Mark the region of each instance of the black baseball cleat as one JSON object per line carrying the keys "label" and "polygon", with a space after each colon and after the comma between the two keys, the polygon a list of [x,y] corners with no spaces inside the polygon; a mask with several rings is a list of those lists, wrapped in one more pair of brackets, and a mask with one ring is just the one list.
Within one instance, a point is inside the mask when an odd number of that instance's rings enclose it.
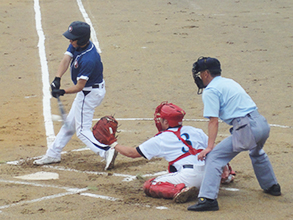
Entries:
{"label": "black baseball cleat", "polygon": [[201,197],[201,198],[198,199],[198,203],[194,205],[188,207],[188,210],[191,211],[215,211],[219,210],[219,208],[218,204],[217,199],[214,199],[214,200]]}
{"label": "black baseball cleat", "polygon": [[266,190],[264,190],[265,193],[275,196],[280,196],[281,194],[281,188],[279,184],[275,184],[273,185],[269,188]]}

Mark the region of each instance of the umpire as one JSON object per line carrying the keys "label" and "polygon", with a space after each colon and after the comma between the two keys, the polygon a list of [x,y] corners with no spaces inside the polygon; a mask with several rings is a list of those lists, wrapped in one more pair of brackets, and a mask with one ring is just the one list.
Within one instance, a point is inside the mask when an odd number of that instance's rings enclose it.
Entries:
{"label": "umpire", "polygon": [[[257,107],[251,98],[239,84],[233,80],[221,76],[221,67],[220,63],[216,58],[206,57],[200,57],[193,65],[192,69],[194,80],[199,89],[198,94],[202,94],[202,98],[204,106],[203,116],[209,119],[208,128],[208,147],[199,154],[198,159],[206,161],[205,173],[198,196],[198,203],[189,207],[188,210],[193,211],[214,211],[219,210],[217,199],[220,185],[221,174],[224,166],[235,157],[238,153],[248,150],[255,174],[260,185],[264,192],[274,196],[281,196],[281,189],[276,178],[271,164],[267,155],[263,149],[264,144],[269,136],[270,128],[265,118],[259,114]],[[218,133],[218,120],[219,118],[233,127],[230,131],[231,135],[216,145],[214,144]]]}

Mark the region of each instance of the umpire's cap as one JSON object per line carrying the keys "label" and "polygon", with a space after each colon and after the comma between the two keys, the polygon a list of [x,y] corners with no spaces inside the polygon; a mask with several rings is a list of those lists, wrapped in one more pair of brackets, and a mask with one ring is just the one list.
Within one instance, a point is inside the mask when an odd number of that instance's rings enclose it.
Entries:
{"label": "umpire's cap", "polygon": [[193,70],[192,68],[193,73],[197,73],[205,70],[209,70],[211,72],[221,72],[221,65],[218,59],[209,57],[199,57],[197,61],[193,64]]}
{"label": "umpire's cap", "polygon": [[80,21],[73,21],[69,26],[67,31],[62,34],[68,39],[71,40],[78,40],[77,44],[80,46],[84,45],[85,44],[89,41],[90,35],[90,25],[84,22]]}

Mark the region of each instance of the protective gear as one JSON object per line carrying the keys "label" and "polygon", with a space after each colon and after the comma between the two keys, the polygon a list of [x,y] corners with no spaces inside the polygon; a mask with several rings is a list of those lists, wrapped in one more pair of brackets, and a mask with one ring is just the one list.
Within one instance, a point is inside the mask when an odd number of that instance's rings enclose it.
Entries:
{"label": "protective gear", "polygon": [[118,121],[112,116],[104,116],[95,124],[92,130],[94,137],[101,143],[109,146],[110,145],[117,141],[117,139],[115,136],[118,126]]}
{"label": "protective gear", "polygon": [[150,179],[146,181],[145,182],[143,186],[143,190],[146,195],[150,197],[151,197],[151,193],[150,195],[149,191],[152,184],[152,181],[156,178],[151,178],[153,179]]}
{"label": "protective gear", "polygon": [[193,64],[193,67],[192,72],[197,73],[205,70],[209,70],[211,72],[221,72],[221,66],[219,60],[215,59],[217,58],[205,57],[199,57],[197,61]]}
{"label": "protective gear", "polygon": [[193,64],[192,72],[195,84],[197,85],[198,89],[197,95],[198,94],[202,94],[202,90],[206,87],[203,83],[203,82],[199,75],[201,71],[209,70],[211,72],[216,72],[221,73],[221,67],[220,63],[216,58],[206,57],[199,57],[197,61]]}
{"label": "protective gear", "polygon": [[223,184],[227,184],[233,182],[235,177],[233,177],[237,175],[236,174],[232,169],[232,168],[229,163],[223,167],[223,172],[221,178],[221,183]]}
{"label": "protective gear", "polygon": [[177,184],[177,185],[169,183],[170,182],[158,182],[154,184],[152,182],[155,178],[148,180],[144,183],[143,188],[144,191],[146,195],[147,195],[154,198],[158,198],[173,199],[184,187],[185,189],[185,184],[183,183]]}
{"label": "protective gear", "polygon": [[56,89],[52,90],[52,95],[54,98],[58,98],[59,96],[63,96],[65,94],[65,90],[63,89]]}
{"label": "protective gear", "polygon": [[52,83],[51,84],[51,88],[52,92],[54,90],[56,90],[60,89],[61,84],[60,83],[61,78],[59,77],[55,77]]}
{"label": "protective gear", "polygon": [[90,36],[91,31],[90,30],[90,25],[87,24],[87,23],[80,21],[73,21],[69,26],[67,31],[63,33],[63,34],[67,39],[75,41],[76,40],[78,40],[77,43],[78,46],[82,46],[88,43]]}
{"label": "protective gear", "polygon": [[183,118],[185,115],[186,114],[184,110],[177,106],[171,103],[169,103],[166,101],[164,102],[163,102],[158,106],[157,107],[154,114],[154,118],[156,126],[159,132],[162,131],[162,126],[160,120],[160,118],[166,119],[168,122],[170,127],[172,127],[181,126]]}
{"label": "protective gear", "polygon": [[199,72],[195,74],[193,71],[193,75],[194,81],[198,88],[197,94],[199,95],[202,94],[203,89],[207,87],[204,85],[202,80],[199,75],[201,74]]}

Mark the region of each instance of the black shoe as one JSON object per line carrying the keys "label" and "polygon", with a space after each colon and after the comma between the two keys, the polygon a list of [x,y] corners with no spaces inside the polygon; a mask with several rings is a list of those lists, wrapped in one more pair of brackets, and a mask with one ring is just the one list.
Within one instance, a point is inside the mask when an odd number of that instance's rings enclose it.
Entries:
{"label": "black shoe", "polygon": [[214,200],[205,198],[199,198],[198,201],[198,203],[194,205],[188,207],[188,210],[193,211],[215,211],[219,210],[219,208],[217,200],[215,198]]}
{"label": "black shoe", "polygon": [[269,189],[265,190],[264,191],[264,192],[274,196],[280,196],[281,194],[281,188],[279,184],[276,184],[272,185]]}

